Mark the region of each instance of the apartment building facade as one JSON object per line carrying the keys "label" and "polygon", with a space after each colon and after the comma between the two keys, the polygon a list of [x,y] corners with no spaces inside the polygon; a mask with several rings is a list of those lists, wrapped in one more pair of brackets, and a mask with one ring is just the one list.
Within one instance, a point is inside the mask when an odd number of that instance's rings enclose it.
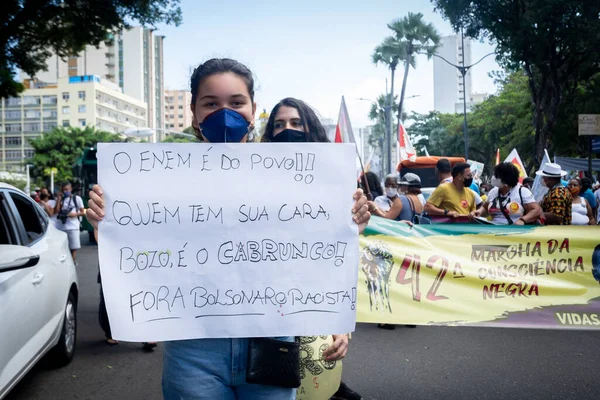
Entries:
{"label": "apartment building facade", "polygon": [[164,111],[165,129],[169,131],[181,132],[192,124],[192,113],[190,108],[191,100],[191,94],[189,91],[179,90],[165,90],[165,106]]}
{"label": "apartment building facade", "polygon": [[146,127],[148,112],[146,103],[123,93],[118,85],[94,75],[61,77],[57,83],[48,83],[25,81],[27,88],[20,96],[6,99],[0,101],[0,171],[21,172],[25,170],[25,161],[35,153],[28,140],[39,137],[58,126],[74,126],[81,127],[92,126],[109,132],[120,133],[131,127]]}

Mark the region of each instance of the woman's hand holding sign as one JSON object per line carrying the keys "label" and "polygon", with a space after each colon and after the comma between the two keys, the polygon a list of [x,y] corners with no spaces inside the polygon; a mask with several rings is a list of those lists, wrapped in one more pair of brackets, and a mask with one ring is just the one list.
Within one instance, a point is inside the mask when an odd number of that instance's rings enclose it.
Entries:
{"label": "woman's hand holding sign", "polygon": [[363,233],[370,219],[371,215],[368,209],[368,202],[367,198],[364,194],[362,189],[357,189],[353,197],[355,203],[352,209],[353,217],[354,222],[358,225],[359,229],[359,233]]}
{"label": "woman's hand holding sign", "polygon": [[333,342],[332,346],[327,349],[323,354],[326,361],[337,361],[342,359],[346,356],[348,349],[348,344],[349,342],[348,335],[344,334],[339,335],[333,335]]}

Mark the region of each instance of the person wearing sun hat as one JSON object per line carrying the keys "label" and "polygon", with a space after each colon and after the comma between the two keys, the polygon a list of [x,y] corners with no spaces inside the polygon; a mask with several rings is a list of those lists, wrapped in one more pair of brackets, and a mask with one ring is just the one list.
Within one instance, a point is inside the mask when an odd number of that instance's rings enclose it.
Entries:
{"label": "person wearing sun hat", "polygon": [[547,187],[548,191],[540,205],[543,211],[543,220],[546,225],[571,225],[572,215],[572,196],[568,189],[563,186],[561,182],[562,177],[567,175],[566,171],[562,170],[561,165],[554,163],[546,163],[542,169],[535,174],[542,177],[542,185]]}

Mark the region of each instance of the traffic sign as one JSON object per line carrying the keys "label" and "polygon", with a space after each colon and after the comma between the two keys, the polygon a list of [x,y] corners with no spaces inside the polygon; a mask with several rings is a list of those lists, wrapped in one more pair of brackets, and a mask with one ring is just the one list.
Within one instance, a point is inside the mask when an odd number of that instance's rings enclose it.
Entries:
{"label": "traffic sign", "polygon": [[592,152],[595,153],[600,153],[600,138],[592,138]]}
{"label": "traffic sign", "polygon": [[600,135],[600,115],[596,114],[579,114],[578,123],[578,130],[579,136],[588,135]]}

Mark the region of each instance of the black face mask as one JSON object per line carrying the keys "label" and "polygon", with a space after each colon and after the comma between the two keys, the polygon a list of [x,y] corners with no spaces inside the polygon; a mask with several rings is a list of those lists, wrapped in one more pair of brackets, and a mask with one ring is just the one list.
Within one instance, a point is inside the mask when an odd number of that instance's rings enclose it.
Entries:
{"label": "black face mask", "polygon": [[473,178],[468,178],[470,179],[465,179],[464,181],[464,185],[465,187],[469,187],[471,186],[473,182]]}
{"label": "black face mask", "polygon": [[297,130],[290,129],[286,129],[281,132],[272,138],[272,142],[307,142],[307,136],[305,132]]}

